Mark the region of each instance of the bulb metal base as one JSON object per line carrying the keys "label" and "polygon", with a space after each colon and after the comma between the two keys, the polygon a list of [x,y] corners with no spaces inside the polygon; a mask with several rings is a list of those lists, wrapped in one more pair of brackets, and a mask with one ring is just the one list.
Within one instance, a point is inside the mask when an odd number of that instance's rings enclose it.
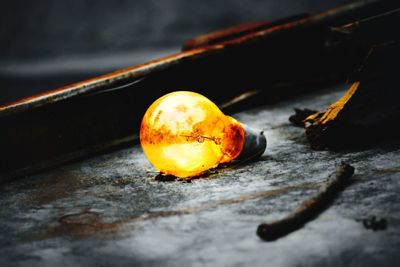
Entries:
{"label": "bulb metal base", "polygon": [[243,128],[245,132],[245,136],[244,145],[242,151],[236,159],[237,160],[242,161],[246,161],[255,159],[259,157],[263,154],[266,149],[267,145],[267,140],[265,136],[263,131],[257,130],[249,127],[249,126],[242,124]]}

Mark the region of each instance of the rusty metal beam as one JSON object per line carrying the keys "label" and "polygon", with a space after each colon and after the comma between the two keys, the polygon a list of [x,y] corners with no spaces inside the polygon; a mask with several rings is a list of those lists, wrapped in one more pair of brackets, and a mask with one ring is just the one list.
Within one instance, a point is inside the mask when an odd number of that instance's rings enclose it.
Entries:
{"label": "rusty metal beam", "polygon": [[249,90],[259,90],[263,92],[263,103],[317,88],[322,84],[342,82],[359,64],[367,50],[368,44],[356,45],[337,45],[331,42],[333,35],[332,28],[357,20],[391,10],[399,4],[394,1],[364,1],[355,3],[319,14],[277,25],[228,37],[219,42],[189,50],[164,58],[40,94],[0,107],[0,124],[2,128],[0,135],[0,181],[4,181],[35,171],[122,145],[135,142],[140,120],[147,106],[156,98],[170,91],[183,90],[192,90],[204,94],[217,103],[221,104]]}

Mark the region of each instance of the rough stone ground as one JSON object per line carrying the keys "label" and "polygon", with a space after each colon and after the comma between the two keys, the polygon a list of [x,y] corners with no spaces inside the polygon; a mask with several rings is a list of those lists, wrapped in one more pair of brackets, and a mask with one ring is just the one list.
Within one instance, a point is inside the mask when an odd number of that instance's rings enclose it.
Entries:
{"label": "rough stone ground", "polygon": [[[0,266],[230,266],[400,266],[400,142],[376,144],[365,150],[340,152],[316,151],[309,149],[302,129],[291,126],[288,121],[294,107],[321,109],[337,99],[344,92],[344,88],[337,88],[332,90],[250,110],[234,115],[239,120],[251,126],[265,130],[268,141],[267,150],[260,160],[235,168],[219,170],[206,177],[189,183],[181,182],[159,182],[154,180],[156,173],[144,156],[139,145],[57,168],[3,185],[0,190]],[[262,221],[277,219],[287,214],[301,202],[316,192],[317,184],[326,178],[341,160],[346,160],[356,168],[354,182],[341,192],[330,208],[300,230],[273,242],[264,242],[256,236],[256,228]],[[387,221],[387,229],[375,231],[364,226],[363,220],[373,217]]]}

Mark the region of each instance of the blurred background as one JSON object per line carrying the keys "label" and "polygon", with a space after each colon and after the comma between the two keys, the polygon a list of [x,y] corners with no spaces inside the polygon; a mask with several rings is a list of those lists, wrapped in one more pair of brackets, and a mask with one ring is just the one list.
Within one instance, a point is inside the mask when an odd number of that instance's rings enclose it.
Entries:
{"label": "blurred background", "polygon": [[182,43],[189,38],[242,23],[280,18],[301,13],[316,13],[343,4],[351,2],[350,0],[203,0],[100,0],[93,1],[85,0],[76,0],[62,1],[50,0],[32,1],[10,0],[0,2],[0,105],[47,90],[126,67],[138,64],[179,51]]}

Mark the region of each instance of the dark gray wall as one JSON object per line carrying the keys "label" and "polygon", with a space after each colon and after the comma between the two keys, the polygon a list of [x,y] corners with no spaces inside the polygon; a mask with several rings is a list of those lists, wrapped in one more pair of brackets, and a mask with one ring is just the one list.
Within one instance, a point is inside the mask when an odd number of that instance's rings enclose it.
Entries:
{"label": "dark gray wall", "polygon": [[[116,69],[139,63],[173,50],[178,50],[182,42],[193,36],[244,22],[278,18],[302,12],[318,12],[350,1],[340,0],[325,1],[317,0],[204,0],[91,0],[70,0],[66,1],[52,0],[28,1],[10,0],[0,2],[0,103],[36,92]],[[28,81],[32,76],[39,77],[42,83],[25,82],[24,86],[22,81]],[[57,72],[58,79],[51,81],[46,77],[53,76]]]}

